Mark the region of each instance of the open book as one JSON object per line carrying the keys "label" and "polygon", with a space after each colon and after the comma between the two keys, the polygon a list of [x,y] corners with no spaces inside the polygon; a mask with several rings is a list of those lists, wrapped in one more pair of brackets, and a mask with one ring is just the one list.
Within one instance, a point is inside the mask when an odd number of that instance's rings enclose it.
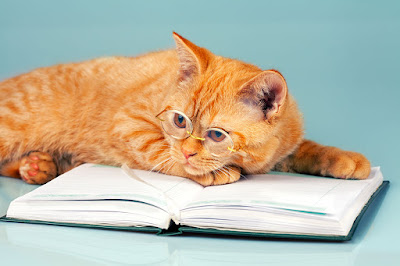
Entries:
{"label": "open book", "polygon": [[62,175],[31,192],[12,201],[7,212],[5,220],[97,227],[165,233],[198,232],[245,235],[284,237],[294,237],[340,240],[348,240],[354,231],[357,219],[371,200],[385,183],[379,168],[373,168],[367,180],[345,180],[302,175],[276,174],[250,175],[232,184],[218,186],[204,187],[188,179],[146,171],[89,164],[84,164]]}

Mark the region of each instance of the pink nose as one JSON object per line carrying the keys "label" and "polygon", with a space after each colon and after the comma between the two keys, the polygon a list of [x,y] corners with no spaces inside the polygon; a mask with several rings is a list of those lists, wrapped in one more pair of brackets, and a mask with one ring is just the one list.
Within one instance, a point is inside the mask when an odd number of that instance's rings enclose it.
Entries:
{"label": "pink nose", "polygon": [[196,155],[197,153],[192,151],[188,151],[182,148],[181,150],[186,159],[187,159],[192,156]]}

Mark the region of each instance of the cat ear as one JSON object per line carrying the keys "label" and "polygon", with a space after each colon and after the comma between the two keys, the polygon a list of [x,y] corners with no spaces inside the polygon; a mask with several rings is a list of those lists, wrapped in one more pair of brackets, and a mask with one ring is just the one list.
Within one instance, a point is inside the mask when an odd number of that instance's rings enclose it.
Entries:
{"label": "cat ear", "polygon": [[184,38],[177,33],[173,32],[173,36],[176,44],[176,48],[178,56],[180,66],[179,71],[179,80],[184,81],[189,80],[200,73],[206,62],[206,54],[205,49],[197,46],[188,40]]}
{"label": "cat ear", "polygon": [[278,71],[272,70],[268,70],[262,72],[243,85],[239,92],[239,96],[241,101],[246,104],[251,105],[257,108],[263,112],[265,119],[269,119],[271,117],[277,114],[281,109],[285,101],[287,94],[287,87],[286,82],[282,75]]}

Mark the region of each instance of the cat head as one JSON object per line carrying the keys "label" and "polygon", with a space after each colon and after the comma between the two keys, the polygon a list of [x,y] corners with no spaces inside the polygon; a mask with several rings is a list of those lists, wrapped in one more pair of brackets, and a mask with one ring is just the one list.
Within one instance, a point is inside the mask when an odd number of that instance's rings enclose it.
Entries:
{"label": "cat head", "polygon": [[[169,113],[166,123],[179,128],[184,126],[182,137],[173,136],[164,132],[165,136],[171,147],[170,153],[172,158],[190,175],[202,175],[234,165],[251,170],[248,172],[255,172],[273,158],[278,146],[272,144],[276,142],[276,135],[280,125],[280,119],[285,112],[288,96],[287,85],[282,75],[277,70],[269,70],[263,71],[257,67],[240,61],[215,55],[206,49],[197,46],[174,32],[179,69],[177,77],[177,90],[166,102],[164,111]],[[232,139],[231,145],[227,142],[226,152],[220,152],[216,155],[213,151],[221,138]],[[193,126],[187,131],[189,122]]]}

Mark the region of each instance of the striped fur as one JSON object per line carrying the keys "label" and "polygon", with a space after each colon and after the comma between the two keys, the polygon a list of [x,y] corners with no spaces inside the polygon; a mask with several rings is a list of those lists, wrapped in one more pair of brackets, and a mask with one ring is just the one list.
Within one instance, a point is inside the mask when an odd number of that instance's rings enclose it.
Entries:
{"label": "striped fur", "polygon": [[[333,147],[335,152],[320,152],[330,148],[315,144],[311,150],[304,147],[311,143],[303,140],[302,117],[292,96],[288,94],[286,84],[278,71],[263,71],[257,67],[240,61],[217,56],[205,49],[197,46],[178,35],[174,34],[178,49],[151,53],[133,58],[118,57],[102,58],[80,63],[58,65],[40,69],[0,82],[0,174],[19,177],[30,183],[42,183],[84,162],[88,162],[120,166],[124,163],[133,168],[151,170],[190,178],[204,185],[215,185],[233,182],[239,179],[241,173],[264,173],[275,167],[280,170],[319,174],[345,178],[365,178],[369,172],[369,162],[360,154],[345,152]],[[177,141],[165,134],[155,116],[167,107],[184,112],[193,122],[195,135],[201,135],[208,127],[219,127],[229,132],[235,144],[240,150],[227,156],[217,158],[208,154],[199,141],[192,138]],[[332,171],[336,160],[345,166],[348,159],[349,169]],[[43,159],[46,163],[39,167],[34,160],[42,158],[41,152],[54,160]],[[321,158],[330,153],[320,165],[320,169],[314,165],[316,153]],[[186,159],[181,149],[193,151],[197,155]],[[274,99],[269,93],[276,87],[281,98]],[[56,165],[56,172],[50,175],[51,163]],[[32,165],[32,175],[22,169]],[[38,172],[44,172],[41,178],[34,179]],[[31,151],[41,151],[29,159]]]}

